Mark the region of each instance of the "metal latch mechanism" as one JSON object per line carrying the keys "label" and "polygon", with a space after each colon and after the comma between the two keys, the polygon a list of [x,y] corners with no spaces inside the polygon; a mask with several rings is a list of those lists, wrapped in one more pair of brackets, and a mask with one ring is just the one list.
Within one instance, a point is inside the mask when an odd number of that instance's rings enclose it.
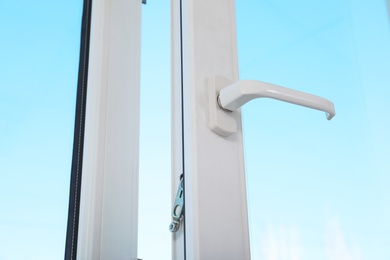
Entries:
{"label": "metal latch mechanism", "polygon": [[172,232],[177,232],[180,226],[180,221],[184,211],[184,206],[183,189],[184,183],[183,178],[183,174],[181,174],[180,177],[180,184],[179,184],[176,196],[175,201],[172,212],[172,218],[173,220],[169,226],[169,230]]}

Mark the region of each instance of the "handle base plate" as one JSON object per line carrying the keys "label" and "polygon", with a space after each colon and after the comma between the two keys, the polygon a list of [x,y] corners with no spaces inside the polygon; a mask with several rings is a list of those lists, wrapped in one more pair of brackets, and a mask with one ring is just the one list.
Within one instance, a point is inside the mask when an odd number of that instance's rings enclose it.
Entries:
{"label": "handle base plate", "polygon": [[221,109],[218,105],[217,98],[220,90],[229,85],[233,83],[233,82],[221,76],[217,76],[212,78],[208,79],[207,86],[208,102],[209,110],[208,108],[209,116],[208,114],[209,123],[209,127],[212,131],[221,136],[227,137],[236,132],[237,130],[237,116],[239,112],[235,111],[232,112]]}

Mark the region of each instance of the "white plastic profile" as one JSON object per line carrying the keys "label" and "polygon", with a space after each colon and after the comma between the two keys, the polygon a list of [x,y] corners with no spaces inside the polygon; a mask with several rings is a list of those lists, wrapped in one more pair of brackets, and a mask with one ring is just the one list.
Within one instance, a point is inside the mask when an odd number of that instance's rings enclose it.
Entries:
{"label": "white plastic profile", "polygon": [[222,77],[214,77],[208,81],[209,93],[209,126],[212,131],[222,136],[229,136],[236,132],[237,127],[236,114],[236,110],[246,103],[257,98],[270,98],[298,105],[322,111],[326,113],[326,119],[331,120],[335,115],[335,111],[334,104],[330,101],[324,98],[318,96],[295,90],[255,80],[241,80],[234,83]]}

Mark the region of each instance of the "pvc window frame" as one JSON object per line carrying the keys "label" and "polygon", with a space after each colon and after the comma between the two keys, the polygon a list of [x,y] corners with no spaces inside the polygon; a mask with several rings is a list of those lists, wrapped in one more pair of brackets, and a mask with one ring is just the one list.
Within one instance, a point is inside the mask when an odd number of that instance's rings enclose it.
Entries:
{"label": "pvc window frame", "polygon": [[[73,193],[79,191],[79,195],[71,194],[70,212],[72,207],[79,208],[79,214],[74,215],[72,226],[69,223],[72,219],[70,214],[68,222],[68,233],[65,259],[137,259],[138,203],[138,169],[139,147],[140,67],[141,0],[84,0],[84,17],[89,12],[90,26],[83,23],[90,31],[88,51],[90,56],[84,60],[88,65],[80,63],[80,67],[87,71],[87,77],[84,83],[88,85],[84,100],[85,116],[79,123],[85,127],[84,133],[75,131],[75,141],[78,134],[84,136],[79,145],[74,147],[74,155],[80,148],[84,150],[79,157],[79,168],[77,172],[72,171],[72,179],[78,188]],[[77,183],[74,174],[79,174]]]}
{"label": "pvc window frame", "polygon": [[[237,47],[236,42],[234,0],[172,0],[172,120],[172,198],[176,195],[180,175],[184,173],[185,216],[178,232],[173,234],[173,259],[250,259],[248,221],[240,110],[235,115],[238,123],[237,132],[226,138],[213,133],[208,125],[207,94],[209,81],[216,77],[224,77],[232,81],[238,81]],[[85,132],[83,146],[80,210],[77,239],[77,255],[65,259],[137,259],[139,109],[139,93],[141,0],[95,0],[92,7],[88,81],[88,90],[86,98]]]}
{"label": "pvc window frame", "polygon": [[180,175],[184,172],[184,192],[185,210],[180,229],[173,236],[172,252],[174,260],[185,259],[189,260],[206,259],[250,259],[248,216],[246,193],[241,116],[239,109],[234,115],[238,124],[236,132],[227,138],[213,132],[209,127],[208,100],[209,83],[217,77],[223,77],[233,82],[238,81],[238,70],[235,16],[235,7],[234,0],[171,0],[172,20],[172,183],[172,202],[176,193]]}

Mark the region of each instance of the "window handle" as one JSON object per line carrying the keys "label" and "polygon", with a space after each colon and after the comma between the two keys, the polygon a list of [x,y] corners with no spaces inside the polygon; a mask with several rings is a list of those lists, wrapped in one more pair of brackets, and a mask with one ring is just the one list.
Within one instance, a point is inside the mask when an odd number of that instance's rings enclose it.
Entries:
{"label": "window handle", "polygon": [[222,89],[217,97],[219,106],[223,109],[230,111],[234,111],[236,110],[246,103],[256,98],[270,98],[294,104],[318,110],[325,112],[328,120],[331,120],[335,115],[335,111],[334,104],[330,101],[321,97],[303,92],[279,86],[272,84],[254,80],[241,80]]}
{"label": "window handle", "polygon": [[213,105],[209,102],[210,127],[214,132],[227,137],[236,131],[236,122],[234,119],[234,115],[230,115],[231,119],[229,119],[229,112],[233,112],[249,101],[258,98],[270,98],[298,105],[318,110],[325,112],[328,120],[331,120],[335,115],[335,111],[334,104],[330,101],[324,98],[318,96],[295,90],[255,80],[242,80],[229,84],[227,79],[220,77],[216,77],[209,82],[209,95],[216,100],[220,109],[225,110],[225,114],[218,111],[214,111]]}

